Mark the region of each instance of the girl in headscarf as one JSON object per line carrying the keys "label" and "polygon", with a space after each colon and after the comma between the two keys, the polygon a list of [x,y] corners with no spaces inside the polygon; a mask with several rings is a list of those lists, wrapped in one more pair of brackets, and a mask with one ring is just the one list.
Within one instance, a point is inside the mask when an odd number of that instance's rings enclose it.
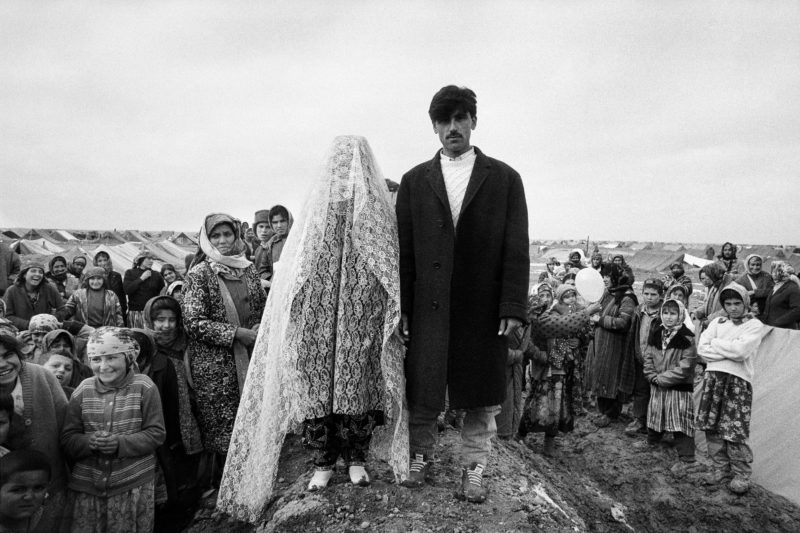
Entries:
{"label": "girl in headscarf", "polygon": [[134,258],[133,267],[125,272],[123,286],[128,298],[128,308],[127,323],[128,327],[144,328],[143,310],[147,301],[153,297],[158,295],[164,286],[164,281],[160,274],[152,269],[153,263],[153,257],[146,251],[140,253]]}
{"label": "girl in headscarf", "polygon": [[736,280],[736,283],[746,288],[750,301],[751,310],[756,316],[760,316],[764,310],[764,305],[769,294],[770,294],[775,283],[770,273],[763,270],[763,257],[757,254],[749,254],[745,261],[747,272]]}
{"label": "girl in headscarf", "polygon": [[686,289],[687,297],[692,295],[693,289],[693,285],[691,279],[685,274],[685,270],[683,266],[683,262],[680,260],[670,264],[670,274],[665,275],[663,279],[664,284],[666,287],[670,287],[675,284],[681,284]]}
{"label": "girl in headscarf", "polygon": [[648,343],[643,353],[645,378],[651,383],[650,399],[647,411],[648,444],[655,445],[661,440],[665,432],[672,432],[679,458],[684,465],[678,468],[684,469],[686,464],[695,462],[693,385],[694,379],[694,371],[697,355],[691,332],[684,325],[686,310],[679,300],[666,300],[661,308],[660,318],[652,324]]}
{"label": "girl in headscarf", "polygon": [[339,455],[347,462],[350,482],[361,485],[370,483],[364,466],[367,450],[389,461],[398,480],[408,476],[408,430],[402,346],[394,331],[400,319],[399,276],[399,250],[394,210],[369,146],[363,137],[345,136],[336,138],[321,177],[317,182],[283,250],[280,269],[274,281],[239,411],[217,506],[238,518],[258,523],[272,495],[280,451],[286,434],[299,426],[303,443],[315,461],[315,472],[307,487],[312,491],[327,486]]}
{"label": "girl in headscarf", "polygon": [[6,307],[6,317],[21,331],[28,329],[30,318],[37,314],[54,314],[63,307],[64,302],[54,285],[46,281],[44,267],[40,262],[28,262],[23,267],[16,279],[14,285],[8,288],[4,296]]}
{"label": "girl in headscarf", "polygon": [[216,213],[207,216],[200,230],[199,247],[192,266],[186,276],[183,305],[184,326],[189,338],[190,368],[196,394],[199,423],[205,449],[216,454],[216,471],[212,483],[217,484],[228,447],[253,345],[264,308],[266,298],[252,263],[244,256],[245,246],[242,240],[240,222],[229,215]]}
{"label": "girl in headscarf", "polygon": [[46,351],[44,343],[45,336],[50,332],[61,328],[61,325],[55,316],[48,314],[39,314],[32,317],[29,323],[28,330],[34,345],[33,351],[28,355],[32,362],[38,364],[43,364],[42,357]]}
{"label": "girl in headscarf", "polygon": [[[113,327],[102,327],[92,334],[87,345],[89,364],[95,376],[82,382],[71,396],[61,439],[64,450],[74,463],[69,487],[72,512],[71,532],[102,531],[108,533],[151,533],[154,525],[154,496],[155,450],[165,441],[164,419],[156,385],[145,375],[135,373],[134,366],[139,347],[130,330]],[[97,405],[110,407],[97,409]]]}
{"label": "girl in headscarf", "polygon": [[66,304],[62,316],[84,323],[94,328],[105,326],[123,327],[124,323],[120,304],[115,293],[106,288],[106,272],[102,267],[94,266],[85,271],[84,280],[82,284],[82,288],[75,291]]}
{"label": "girl in headscarf", "polygon": [[754,374],[753,359],[761,342],[764,331],[763,324],[749,312],[749,299],[746,289],[737,283],[732,283],[722,290],[721,299],[723,303],[725,316],[714,319],[701,337],[698,344],[698,354],[708,364],[703,378],[697,416],[698,428],[704,430],[712,467],[705,479],[706,484],[717,485],[733,475],[728,488],[734,493],[741,494],[748,490],[753,456],[748,444],[753,390],[752,383]]}
{"label": "girl in headscarf", "polygon": [[57,255],[49,260],[48,267],[49,270],[45,277],[55,285],[59,293],[64,300],[68,299],[80,285],[80,280],[68,271],[67,261],[63,256]]}
{"label": "girl in headscarf", "polygon": [[727,242],[723,244],[720,254],[717,257],[718,263],[724,268],[725,272],[733,277],[737,276],[745,272],[745,268],[742,262],[738,260],[736,255],[737,251],[737,247],[731,242]]}
{"label": "girl in headscarf", "polygon": [[567,270],[572,268],[581,269],[586,268],[586,265],[583,263],[584,259],[584,252],[580,248],[576,248],[571,251],[569,255],[569,262],[565,266]]}
{"label": "girl in headscarf", "polygon": [[764,323],[770,326],[792,329],[798,329],[800,321],[800,289],[794,269],[791,265],[783,261],[773,261],[771,266],[772,276],[775,285],[769,293],[764,304],[764,311],[761,316]]}
{"label": "girl in headscarf", "polygon": [[125,292],[122,277],[120,274],[113,269],[113,264],[109,254],[101,250],[94,255],[93,262],[94,266],[98,266],[104,269],[106,276],[107,288],[117,296],[120,306],[124,324],[127,326],[127,296]]}
{"label": "girl in headscarf", "polygon": [[603,258],[602,254],[598,251],[594,251],[591,257],[591,262],[590,266],[594,269],[600,271],[603,265]]}
{"label": "girl in headscarf", "polygon": [[86,255],[80,254],[74,256],[68,268],[70,274],[80,283],[83,278],[83,273],[88,263]]}

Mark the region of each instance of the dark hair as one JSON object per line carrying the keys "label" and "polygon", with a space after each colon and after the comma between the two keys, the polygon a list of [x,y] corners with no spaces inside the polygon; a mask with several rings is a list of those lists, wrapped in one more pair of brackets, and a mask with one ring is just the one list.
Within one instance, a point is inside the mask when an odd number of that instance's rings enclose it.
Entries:
{"label": "dark hair", "polygon": [[461,111],[469,113],[473,119],[477,117],[476,94],[471,89],[464,87],[458,87],[454,85],[449,85],[442,88],[433,96],[428,113],[432,122],[441,122],[449,120],[454,113]]}
{"label": "dark hair", "polygon": [[159,311],[166,310],[174,312],[179,323],[180,324],[182,316],[181,307],[178,301],[172,297],[166,296],[158,296],[153,298],[149,311],[150,316],[146,318],[152,321]]}
{"label": "dark hair", "polygon": [[289,219],[289,214],[288,209],[281,205],[274,205],[269,211],[269,219],[271,223],[273,217],[280,215],[288,221]]}
{"label": "dark hair", "polygon": [[110,260],[110,256],[106,251],[100,250],[102,251],[98,251],[95,255],[94,258],[95,262],[99,256],[103,255],[108,259]]}
{"label": "dark hair", "polygon": [[6,412],[8,415],[10,421],[13,416],[14,412],[14,402],[13,397],[9,394],[0,394],[0,412]]}
{"label": "dark hair", "polygon": [[18,449],[11,452],[0,458],[0,486],[7,481],[11,475],[22,472],[43,471],[48,474],[48,482],[52,475],[50,462],[47,456],[43,453],[37,450],[29,449]]}
{"label": "dark hair", "polygon": [[726,300],[733,299],[744,302],[744,299],[741,294],[737,291],[729,288],[725,288],[720,292],[720,296],[719,300],[723,305]]}
{"label": "dark hair", "polygon": [[5,348],[7,352],[12,352],[16,354],[21,357],[21,343],[17,338],[7,334],[0,333],[0,344]]}
{"label": "dark hair", "polygon": [[689,296],[688,289],[684,285],[679,283],[675,283],[666,289],[667,296],[677,290],[678,290],[682,293],[684,298],[688,300]]}
{"label": "dark hair", "polygon": [[662,309],[669,307],[669,308],[673,308],[680,312],[680,307],[676,302],[675,300],[668,300],[663,304]]}
{"label": "dark hair", "polygon": [[660,280],[655,278],[651,278],[645,280],[643,284],[643,290],[647,288],[651,288],[656,289],[660,296],[664,294],[664,283]]}

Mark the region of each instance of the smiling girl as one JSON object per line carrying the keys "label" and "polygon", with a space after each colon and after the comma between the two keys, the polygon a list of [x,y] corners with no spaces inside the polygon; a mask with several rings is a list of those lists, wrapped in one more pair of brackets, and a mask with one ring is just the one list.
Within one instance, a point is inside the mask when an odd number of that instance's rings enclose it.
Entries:
{"label": "smiling girl", "polygon": [[92,334],[87,345],[89,365],[96,376],[84,380],[75,391],[70,401],[61,441],[65,451],[75,463],[69,484],[73,516],[71,532],[151,532],[154,524],[154,495],[155,449],[164,442],[166,436],[160,400],[155,384],[147,376],[135,373],[133,367],[138,347],[130,330],[104,326]]}
{"label": "smiling girl", "polygon": [[106,288],[105,270],[97,265],[86,270],[82,288],[77,290],[69,299],[65,305],[64,316],[70,317],[74,320],[85,323],[92,327],[112,326],[123,327],[123,320],[121,307],[115,293]]}
{"label": "smiling girl", "polygon": [[55,286],[46,280],[44,265],[38,262],[27,262],[18,275],[13,286],[9,287],[4,296],[6,307],[6,316],[20,331],[28,329],[31,317],[38,314],[54,314],[63,307],[64,302]]}

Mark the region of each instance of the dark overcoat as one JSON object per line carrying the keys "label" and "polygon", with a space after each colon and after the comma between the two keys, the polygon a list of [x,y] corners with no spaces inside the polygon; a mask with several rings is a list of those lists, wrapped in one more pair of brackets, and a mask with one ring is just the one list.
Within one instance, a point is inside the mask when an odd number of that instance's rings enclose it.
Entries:
{"label": "dark overcoat", "polygon": [[457,227],[454,227],[438,152],[433,159],[412,169],[403,176],[396,202],[400,248],[401,300],[402,312],[410,318],[410,339],[406,360],[407,397],[411,406],[443,409],[446,388],[451,408],[469,408],[502,404],[505,394],[506,338],[498,335],[500,318],[515,318],[526,323],[526,303],[529,278],[529,254],[527,206],[522,181],[518,173],[502,162],[486,156],[476,148],[476,160],[464,197]]}

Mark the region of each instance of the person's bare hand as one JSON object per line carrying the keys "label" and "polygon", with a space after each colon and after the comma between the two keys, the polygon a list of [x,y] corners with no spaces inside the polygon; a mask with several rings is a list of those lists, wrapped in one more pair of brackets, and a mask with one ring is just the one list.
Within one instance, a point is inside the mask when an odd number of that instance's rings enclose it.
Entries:
{"label": "person's bare hand", "polygon": [[243,344],[247,348],[251,348],[255,343],[257,333],[251,329],[243,328],[236,328],[235,336],[235,340]]}
{"label": "person's bare hand", "polygon": [[600,312],[602,308],[600,302],[595,302],[590,304],[586,307],[586,311],[589,315],[593,315]]}
{"label": "person's bare hand", "polygon": [[514,332],[518,328],[522,326],[522,322],[515,318],[502,318],[499,325],[498,336],[502,335],[507,336]]}
{"label": "person's bare hand", "polygon": [[409,323],[408,314],[403,313],[394,333],[399,340],[404,343],[408,342],[410,338]]}
{"label": "person's bare hand", "polygon": [[149,268],[142,273],[140,280],[144,281],[148,279],[152,276],[152,272]]}

